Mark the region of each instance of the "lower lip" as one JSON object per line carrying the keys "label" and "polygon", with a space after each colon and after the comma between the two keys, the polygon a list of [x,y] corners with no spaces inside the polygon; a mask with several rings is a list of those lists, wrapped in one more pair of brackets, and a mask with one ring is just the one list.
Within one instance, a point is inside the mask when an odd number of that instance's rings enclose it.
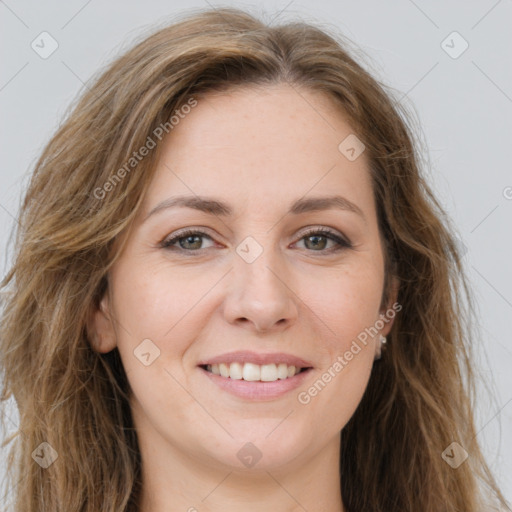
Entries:
{"label": "lower lip", "polygon": [[200,367],[200,371],[208,377],[211,381],[222,389],[235,396],[245,399],[256,401],[262,401],[276,399],[297,388],[307,379],[312,369],[310,368],[286,379],[270,382],[237,380],[220,376],[212,373]]}

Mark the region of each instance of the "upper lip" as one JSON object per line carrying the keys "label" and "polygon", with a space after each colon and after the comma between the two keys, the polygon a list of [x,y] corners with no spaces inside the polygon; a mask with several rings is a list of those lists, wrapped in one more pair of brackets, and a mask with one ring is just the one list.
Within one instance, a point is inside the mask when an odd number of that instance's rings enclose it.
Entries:
{"label": "upper lip", "polygon": [[311,363],[294,355],[280,352],[278,353],[258,353],[250,351],[234,351],[206,359],[198,363],[199,366],[224,363],[228,364],[236,362],[243,363],[251,363],[259,365],[285,363],[289,366],[293,366],[303,368],[312,367]]}

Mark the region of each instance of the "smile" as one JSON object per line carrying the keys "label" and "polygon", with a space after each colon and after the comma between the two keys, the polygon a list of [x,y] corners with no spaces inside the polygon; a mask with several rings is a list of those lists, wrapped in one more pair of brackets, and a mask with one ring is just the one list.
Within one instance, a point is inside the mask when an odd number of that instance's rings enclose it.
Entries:
{"label": "smile", "polygon": [[230,363],[224,363],[203,365],[202,368],[211,373],[226,378],[236,380],[270,382],[274,382],[278,380],[285,380],[294,376],[307,369],[284,363],[275,364],[275,363],[260,365],[247,362],[234,362]]}

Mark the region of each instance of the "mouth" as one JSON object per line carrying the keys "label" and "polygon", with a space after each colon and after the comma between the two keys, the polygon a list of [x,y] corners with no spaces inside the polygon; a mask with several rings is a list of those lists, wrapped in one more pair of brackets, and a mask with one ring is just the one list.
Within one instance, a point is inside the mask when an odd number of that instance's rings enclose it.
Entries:
{"label": "mouth", "polygon": [[248,350],[240,350],[214,356],[198,361],[197,368],[208,380],[212,385],[223,391],[245,401],[273,401],[281,398],[286,399],[293,390],[305,384],[314,370],[312,362],[292,354],[283,352],[261,353]]}
{"label": "mouth", "polygon": [[284,363],[273,363],[260,365],[247,362],[233,362],[229,363],[205,364],[198,366],[207,372],[231,380],[239,380],[253,382],[273,382],[291,379],[300,373],[304,373],[312,369],[312,367],[301,367]]}

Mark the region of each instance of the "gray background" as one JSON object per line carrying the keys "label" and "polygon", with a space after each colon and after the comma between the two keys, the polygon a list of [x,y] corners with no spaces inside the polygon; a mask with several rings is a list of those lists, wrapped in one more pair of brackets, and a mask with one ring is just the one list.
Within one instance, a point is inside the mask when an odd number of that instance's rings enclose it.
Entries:
{"label": "gray background", "polygon": [[[245,6],[268,21],[283,22],[295,15],[341,32],[364,52],[362,64],[380,80],[396,89],[401,100],[417,118],[428,153],[423,156],[430,168],[430,180],[441,202],[452,218],[466,247],[465,262],[479,307],[479,319],[484,339],[477,346],[479,375],[491,382],[491,389],[480,386],[477,416],[478,438],[508,500],[512,499],[512,349],[509,320],[512,316],[511,224],[512,214],[512,176],[509,157],[512,140],[512,0],[448,1],[399,0],[394,2],[317,0],[309,2],[294,0],[254,2],[166,1],[161,0],[101,2],[97,0],[29,1],[0,0],[0,31],[1,65],[0,92],[0,227],[2,276],[6,270],[10,258],[8,238],[16,219],[21,194],[37,157],[62,118],[68,105],[94,73],[151,26],[161,25],[185,8],[228,5]],[[58,49],[44,60],[30,46],[44,30],[58,42]],[[4,413],[12,432],[17,424],[16,410],[9,408]],[[6,451],[0,448],[0,473],[2,477]],[[464,39],[470,47],[458,56],[463,48]],[[464,38],[449,36],[455,30]]]}

